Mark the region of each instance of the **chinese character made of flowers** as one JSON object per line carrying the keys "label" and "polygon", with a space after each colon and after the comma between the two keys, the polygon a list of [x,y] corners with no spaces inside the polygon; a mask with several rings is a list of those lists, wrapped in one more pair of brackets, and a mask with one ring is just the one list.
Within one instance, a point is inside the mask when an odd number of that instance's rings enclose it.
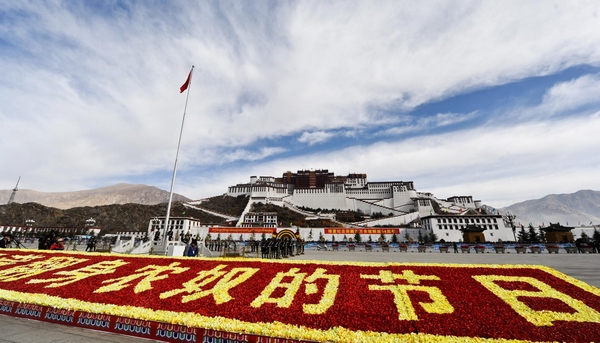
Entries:
{"label": "chinese character made of flowers", "polygon": [[33,260],[40,259],[41,259],[45,257],[44,255],[14,255],[0,254],[0,267],[7,266],[23,262],[29,262]]}
{"label": "chinese character made of flowers", "polygon": [[[399,316],[398,320],[410,320],[414,321],[419,320],[411,301],[409,294],[410,291],[419,291],[426,292],[432,300],[431,304],[420,302],[419,304],[427,313],[442,314],[449,314],[454,312],[454,309],[438,287],[420,285],[421,280],[441,280],[437,275],[417,275],[411,270],[403,270],[401,274],[394,274],[388,270],[380,270],[378,275],[369,275],[361,274],[361,278],[368,279],[373,279],[381,281],[383,285],[369,284],[369,290],[383,290],[392,292]],[[404,280],[409,284],[396,284],[396,280]]]}
{"label": "chinese character made of flowers", "polygon": [[70,257],[52,257],[42,261],[37,261],[24,265],[19,265],[9,269],[1,270],[0,273],[0,282],[11,282],[31,277],[54,270],[56,270],[68,267],[87,261],[87,259]]}
{"label": "chinese character made of flowers", "polygon": [[[281,308],[289,308],[293,302],[296,294],[304,282],[305,284],[305,294],[309,295],[319,293],[318,287],[315,282],[319,279],[327,280],[321,299],[317,304],[303,304],[303,312],[307,314],[324,314],[333,304],[339,288],[339,275],[331,274],[326,274],[326,270],[322,268],[317,268],[310,276],[306,277],[307,273],[300,273],[300,268],[292,268],[286,272],[279,272],[276,276],[255,300],[251,304],[251,306],[257,308],[266,303],[274,303]],[[285,290],[281,297],[272,297],[272,295],[279,287]],[[285,277],[292,277],[291,282],[282,282]]]}
{"label": "chinese character made of flowers", "polygon": [[102,261],[98,263],[78,269],[70,271],[60,271],[54,274],[58,277],[46,279],[34,279],[27,282],[28,284],[49,283],[45,288],[50,288],[61,287],[93,276],[110,274],[115,272],[116,268],[127,264],[127,262],[120,260],[116,260],[114,261]]}
{"label": "chinese character made of flowers", "polygon": [[[591,322],[600,323],[600,313],[579,300],[573,298],[532,277],[507,276],[495,275],[478,275],[473,277],[485,287],[509,305],[521,316],[531,323],[537,326],[553,326],[553,321]],[[572,313],[543,310],[534,310],[519,299],[528,298],[526,297],[541,298],[551,298],[559,300],[566,304],[574,310]],[[499,281],[506,282],[521,282],[531,285],[535,290],[511,290],[503,288],[495,282]]]}
{"label": "chinese character made of flowers", "polygon": [[[229,272],[225,271],[226,265],[219,265],[210,270],[200,271],[197,277],[187,282],[183,283],[183,288],[171,290],[160,294],[160,299],[165,299],[183,293],[187,293],[182,298],[182,303],[186,303],[210,295],[212,295],[217,305],[233,300],[228,291],[247,280],[260,269],[240,267],[232,268]],[[203,289],[203,287],[211,283],[219,279],[213,287],[208,289]]]}
{"label": "chinese character made of flowers", "polygon": [[135,274],[113,279],[104,280],[102,283],[107,285],[101,287],[94,291],[94,293],[101,293],[121,290],[132,285],[135,280],[140,279],[134,288],[134,293],[140,293],[152,289],[152,282],[168,278],[168,274],[180,274],[190,269],[186,267],[179,267],[180,263],[178,262],[174,262],[167,266],[150,265],[136,270]]}

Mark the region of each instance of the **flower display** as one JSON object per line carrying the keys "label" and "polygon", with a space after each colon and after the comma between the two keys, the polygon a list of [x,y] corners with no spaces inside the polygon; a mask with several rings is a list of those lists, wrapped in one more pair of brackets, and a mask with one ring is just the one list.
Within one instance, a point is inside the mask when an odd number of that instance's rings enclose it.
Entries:
{"label": "flower display", "polygon": [[306,261],[297,260],[281,261],[250,259],[210,259],[69,252],[10,250],[0,252],[0,300],[70,311],[84,311],[91,314],[115,316],[209,330],[306,341],[332,342],[505,341],[559,341],[582,342],[598,341],[600,337],[600,290],[550,268],[541,266],[453,264],[340,262]]}

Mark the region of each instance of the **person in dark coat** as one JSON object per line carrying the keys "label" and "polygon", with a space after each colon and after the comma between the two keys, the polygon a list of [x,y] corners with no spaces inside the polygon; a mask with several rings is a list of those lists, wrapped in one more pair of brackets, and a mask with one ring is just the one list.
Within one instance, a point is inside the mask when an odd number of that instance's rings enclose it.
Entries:
{"label": "person in dark coat", "polygon": [[0,240],[0,248],[10,248],[11,241],[9,233],[4,233],[3,238],[4,239]]}
{"label": "person in dark coat", "polygon": [[189,247],[188,247],[186,256],[191,257],[196,257],[198,254],[198,248],[197,243],[196,241],[192,241]]}
{"label": "person in dark coat", "polygon": [[41,250],[47,250],[49,248],[46,243],[48,239],[48,237],[41,237],[39,238],[38,249]]}
{"label": "person in dark coat", "polygon": [[91,252],[96,251],[96,244],[97,246],[96,238],[92,236],[89,240],[87,244],[86,250],[84,251],[89,252],[87,251]]}

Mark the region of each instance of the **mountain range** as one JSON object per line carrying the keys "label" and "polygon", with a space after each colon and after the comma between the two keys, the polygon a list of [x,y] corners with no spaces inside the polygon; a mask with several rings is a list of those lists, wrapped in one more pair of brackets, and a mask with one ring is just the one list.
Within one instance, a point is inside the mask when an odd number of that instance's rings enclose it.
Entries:
{"label": "mountain range", "polygon": [[[526,226],[531,223],[535,226],[558,222],[564,225],[572,226],[600,224],[600,191],[588,190],[582,190],[569,194],[551,194],[542,198],[524,201],[499,209],[501,215],[510,212],[516,216],[516,222]],[[90,207],[117,204],[131,204],[154,205],[168,202],[169,192],[156,187],[140,184],[129,184],[121,183],[116,185],[97,189],[69,192],[40,192],[25,189],[17,191],[14,202],[23,204],[31,202],[60,209],[90,206]],[[0,203],[6,203],[12,194],[12,190],[0,190]],[[173,194],[173,201],[188,202],[190,198],[177,194]]]}
{"label": "mountain range", "polygon": [[593,224],[600,224],[600,191],[586,190],[581,190],[574,193],[566,194],[551,194],[539,199],[529,200],[511,205],[499,210],[502,214],[509,212],[516,216],[515,221],[527,227],[531,222],[534,226],[547,225],[551,222],[554,223],[558,222],[563,225],[568,226],[589,226]]}
{"label": "mountain range", "polygon": [[[115,185],[96,189],[70,192],[41,192],[25,189],[19,189],[16,193],[13,202],[22,204],[32,202],[46,206],[61,209],[66,209],[78,207],[90,207],[106,205],[134,203],[132,204],[154,205],[168,202],[169,196],[169,192],[160,189],[156,187],[140,184],[130,184],[120,183]],[[6,204],[10,198],[13,190],[0,190],[0,203]],[[173,201],[179,201],[186,202],[192,199],[173,193]]]}

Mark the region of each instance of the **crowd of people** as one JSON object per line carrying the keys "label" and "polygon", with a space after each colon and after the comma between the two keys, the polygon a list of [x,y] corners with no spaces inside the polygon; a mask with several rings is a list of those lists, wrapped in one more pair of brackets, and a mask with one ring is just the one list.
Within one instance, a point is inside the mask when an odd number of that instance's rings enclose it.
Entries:
{"label": "crowd of people", "polygon": [[38,248],[40,250],[65,250],[64,241],[64,240],[61,236],[60,238],[54,230],[47,235],[39,239]]}

